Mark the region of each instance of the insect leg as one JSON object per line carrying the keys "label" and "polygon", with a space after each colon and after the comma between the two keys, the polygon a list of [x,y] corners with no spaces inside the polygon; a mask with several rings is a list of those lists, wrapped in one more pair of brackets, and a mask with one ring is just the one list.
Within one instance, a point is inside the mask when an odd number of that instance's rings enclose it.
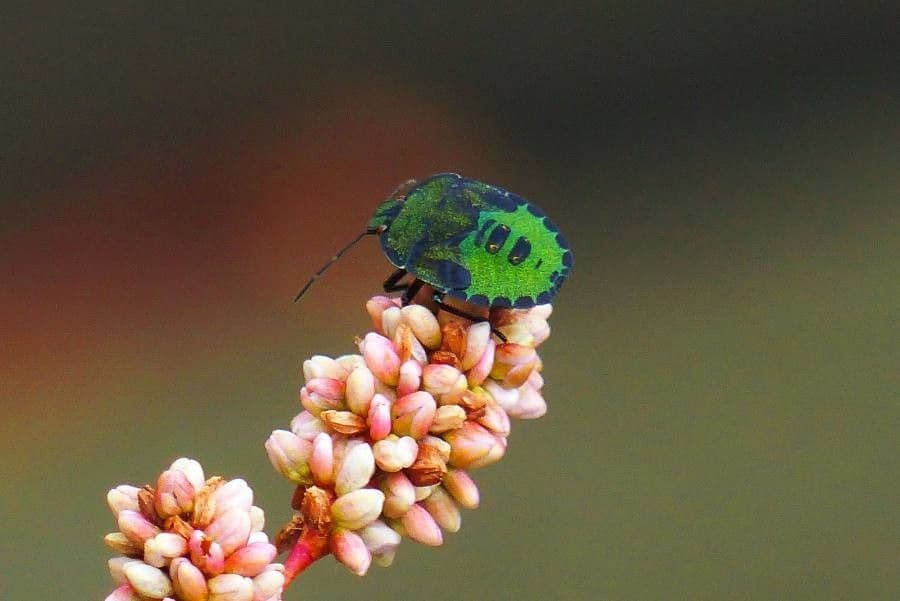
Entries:
{"label": "insect leg", "polygon": [[383,290],[387,293],[405,290],[409,287],[409,284],[398,284],[399,280],[403,278],[408,272],[404,269],[400,268],[393,272],[383,283]]}
{"label": "insect leg", "polygon": [[408,284],[406,288],[402,294],[402,303],[404,306],[408,304],[413,300],[424,285],[424,281],[416,279],[409,284]]}
{"label": "insect leg", "polygon": [[[433,298],[434,302],[438,305],[440,309],[457,316],[465,318],[475,322],[484,321],[488,321],[488,319],[472,315],[449,305],[443,302],[443,293],[437,292]],[[492,333],[498,337],[502,342],[507,342],[505,335],[491,326]]]}

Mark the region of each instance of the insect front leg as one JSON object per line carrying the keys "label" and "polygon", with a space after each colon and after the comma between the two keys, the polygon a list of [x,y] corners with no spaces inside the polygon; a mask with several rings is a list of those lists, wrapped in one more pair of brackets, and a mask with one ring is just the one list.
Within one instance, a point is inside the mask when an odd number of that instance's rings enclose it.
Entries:
{"label": "insect front leg", "polygon": [[383,283],[383,289],[385,293],[387,293],[405,290],[409,287],[410,283],[400,284],[397,283],[408,273],[405,269],[399,268],[390,275]]}
{"label": "insect front leg", "polygon": [[[488,318],[473,315],[444,303],[443,300],[444,293],[436,292],[433,297],[433,299],[440,309],[452,314],[475,322],[488,321]],[[507,342],[505,335],[492,326],[490,331],[499,338],[503,342]]]}

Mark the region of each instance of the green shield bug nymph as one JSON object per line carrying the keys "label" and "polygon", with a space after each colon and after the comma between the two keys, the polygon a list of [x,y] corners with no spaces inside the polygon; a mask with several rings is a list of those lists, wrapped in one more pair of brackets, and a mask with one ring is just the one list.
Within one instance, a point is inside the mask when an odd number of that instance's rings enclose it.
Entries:
{"label": "green shield bug nymph", "polygon": [[[444,295],[484,307],[525,308],[551,302],[573,267],[573,255],[567,242],[556,226],[539,208],[520,197],[499,187],[463,177],[453,173],[435,174],[419,184],[411,180],[402,185],[377,208],[365,231],[340,251],[310,279],[298,295],[297,300],[327,268],[365,235],[378,235],[385,255],[397,269],[384,283],[385,292],[402,290],[405,303],[426,283],[436,290],[435,300],[445,308],[441,301]],[[397,284],[408,273],[414,280],[407,284]]]}

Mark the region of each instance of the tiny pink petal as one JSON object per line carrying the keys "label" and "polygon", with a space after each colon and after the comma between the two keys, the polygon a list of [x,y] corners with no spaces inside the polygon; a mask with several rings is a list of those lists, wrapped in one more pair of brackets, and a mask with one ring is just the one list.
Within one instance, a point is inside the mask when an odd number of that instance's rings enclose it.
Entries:
{"label": "tiny pink petal", "polygon": [[265,542],[256,542],[243,547],[237,550],[226,559],[224,569],[225,573],[234,573],[249,577],[254,577],[261,573],[272,561],[277,554],[276,549],[272,544]]}
{"label": "tiny pink petal", "polygon": [[120,531],[131,541],[143,545],[145,541],[160,533],[160,529],[145,518],[142,514],[137,511],[129,510],[121,510],[118,516],[118,526]]}
{"label": "tiny pink petal", "polygon": [[336,559],[342,563],[353,573],[362,576],[367,572],[372,560],[372,556],[361,537],[352,531],[342,528],[335,528],[330,539],[331,549]]}
{"label": "tiny pink petal", "polygon": [[413,359],[409,359],[401,365],[399,373],[399,378],[397,386],[397,396],[403,396],[418,391],[421,385],[421,381],[423,370],[422,364]]}
{"label": "tiny pink petal", "polygon": [[437,523],[425,508],[418,504],[415,504],[402,516],[401,521],[407,537],[422,544],[430,546],[440,546],[443,541],[441,530]]}
{"label": "tiny pink petal", "polygon": [[391,403],[383,394],[376,394],[372,399],[367,418],[367,423],[369,427],[369,436],[374,441],[378,441],[383,439],[390,433],[392,428],[391,411]]}
{"label": "tiny pink petal", "polygon": [[334,455],[333,440],[330,434],[322,432],[317,435],[313,441],[313,448],[309,463],[312,474],[315,482],[318,486],[327,487],[334,483]]}
{"label": "tiny pink petal", "polygon": [[390,386],[394,386],[398,383],[400,365],[401,363],[391,340],[373,332],[369,332],[360,344],[360,349],[365,359],[367,366],[379,381]]}

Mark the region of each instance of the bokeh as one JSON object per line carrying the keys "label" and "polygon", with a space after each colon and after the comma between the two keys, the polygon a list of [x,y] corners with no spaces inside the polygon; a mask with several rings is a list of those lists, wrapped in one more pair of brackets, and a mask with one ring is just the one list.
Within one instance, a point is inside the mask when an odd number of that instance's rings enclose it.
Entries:
{"label": "bokeh", "polygon": [[300,361],[314,353],[343,354],[370,324],[362,306],[391,269],[371,239],[330,270],[298,307],[290,302],[301,283],[361,228],[378,202],[402,180],[450,170],[502,185],[538,203],[561,225],[576,254],[575,271],[555,303],[554,334],[542,349],[550,412],[539,421],[515,423],[505,461],[476,474],[484,502],[438,550],[405,542],[393,567],[357,579],[329,558],[304,575],[286,599],[661,599],[898,599],[900,383],[900,128],[897,11],[889,2],[768,3],[338,3],[242,4],[73,3],[8,6],[0,23],[0,436],[0,599],[100,600],[110,588],[102,536],[114,527],[103,496],[119,482],[143,483],[180,455],[196,457],[213,473],[249,479],[274,531],[290,515],[288,486],[269,466],[261,443],[296,413]]}

